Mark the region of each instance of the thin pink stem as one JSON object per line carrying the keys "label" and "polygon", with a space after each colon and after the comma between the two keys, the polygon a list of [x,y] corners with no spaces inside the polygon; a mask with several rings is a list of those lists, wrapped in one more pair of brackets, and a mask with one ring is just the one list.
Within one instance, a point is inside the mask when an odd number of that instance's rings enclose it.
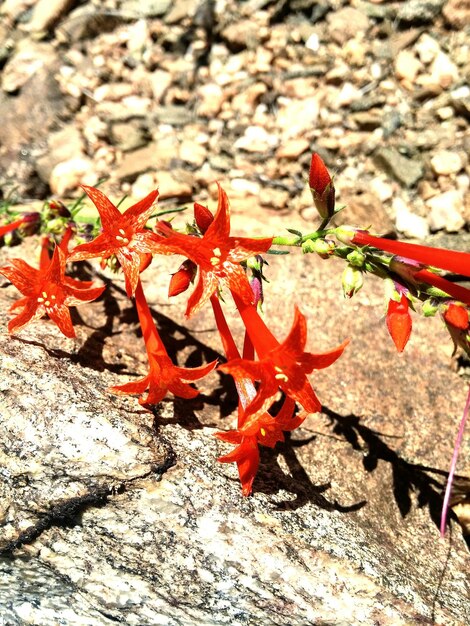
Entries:
{"label": "thin pink stem", "polygon": [[451,494],[453,480],[456,468],[459,453],[464,433],[466,423],[470,409],[470,385],[463,414],[456,439],[451,463],[448,476],[442,510],[441,514],[440,531],[441,538],[444,538],[446,526],[447,521],[448,507]]}

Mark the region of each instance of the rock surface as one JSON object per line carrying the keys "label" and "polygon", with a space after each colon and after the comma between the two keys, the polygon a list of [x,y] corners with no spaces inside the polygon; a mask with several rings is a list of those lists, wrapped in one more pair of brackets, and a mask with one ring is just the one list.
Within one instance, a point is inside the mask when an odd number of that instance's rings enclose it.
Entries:
{"label": "rock surface", "polygon": [[[381,286],[371,282],[350,302],[341,301],[339,282],[341,267],[313,256],[291,255],[283,262],[272,260],[266,293],[265,316],[278,337],[285,336],[295,301],[310,320],[309,348],[321,352],[350,335],[354,341],[336,366],[314,375],[314,385],[324,405],[323,413],[310,416],[301,429],[275,450],[264,450],[253,497],[243,500],[235,468],[215,461],[227,448],[211,436],[216,430],[231,427],[234,396],[228,381],[215,375],[203,382],[201,395],[193,402],[165,400],[152,414],[142,410],[134,399],[110,396],[105,388],[145,372],[145,359],[134,312],[118,280],[102,300],[78,309],[76,318],[77,340],[64,339],[49,321],[39,320],[15,338],[5,336],[6,308],[16,296],[13,286],[0,291],[2,413],[0,418],[3,483],[0,541],[3,550],[0,601],[7,624],[111,624],[117,620],[136,625],[237,624],[435,624],[462,626],[470,619],[467,547],[454,520],[445,542],[439,541],[437,529],[443,481],[465,395],[463,380],[450,368],[447,335],[437,320],[417,319],[406,353],[397,357],[380,316]],[[166,301],[167,280],[176,260],[162,257],[144,274],[145,287],[159,326],[173,355],[188,365],[212,359],[220,350],[212,319],[204,313],[184,325],[181,304]],[[243,227],[259,232],[262,213],[242,219]],[[460,473],[468,473],[468,441],[462,451]],[[273,215],[269,226],[277,231],[283,222]],[[240,216],[234,215],[234,231],[240,232]],[[3,249],[2,256],[15,256],[16,249]]]}

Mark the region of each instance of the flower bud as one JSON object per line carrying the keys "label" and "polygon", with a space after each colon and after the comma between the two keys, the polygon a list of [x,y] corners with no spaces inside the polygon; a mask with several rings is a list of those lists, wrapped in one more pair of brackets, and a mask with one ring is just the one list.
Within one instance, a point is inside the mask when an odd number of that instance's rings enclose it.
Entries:
{"label": "flower bud", "polygon": [[451,302],[447,307],[443,315],[446,324],[450,325],[460,330],[467,330],[469,326],[469,314],[467,308],[462,305],[455,303]]}
{"label": "flower bud", "polygon": [[389,269],[406,281],[406,282],[415,286],[419,283],[414,275],[424,267],[419,263],[410,259],[395,255],[390,259]]}
{"label": "flower bud", "polygon": [[51,215],[55,217],[63,217],[70,218],[71,214],[67,207],[61,201],[55,200],[49,200],[48,205]]}
{"label": "flower bud", "polygon": [[188,259],[182,263],[177,272],[172,275],[169,286],[168,295],[170,297],[174,297],[187,290],[189,286],[194,278],[196,271],[196,265],[190,260]]}
{"label": "flower bud", "polygon": [[412,329],[412,320],[409,311],[409,302],[405,294],[401,294],[400,300],[390,299],[388,305],[386,317],[386,324],[389,332],[398,351],[402,353],[410,337]]}
{"label": "flower bud", "polygon": [[262,305],[264,300],[263,293],[263,287],[261,278],[259,276],[255,276],[251,279],[250,283],[254,296],[254,301],[253,303],[256,307],[259,303]]}
{"label": "flower bud", "polygon": [[139,273],[141,273],[148,268],[152,261],[153,257],[154,256],[150,253],[139,253],[140,259]]}
{"label": "flower bud", "polygon": [[333,181],[322,159],[317,153],[313,153],[311,161],[309,176],[309,184],[313,199],[318,212],[324,220],[333,216],[335,207],[335,190]]}
{"label": "flower bud", "polygon": [[154,232],[160,235],[164,236],[168,236],[169,232],[171,232],[173,229],[172,223],[166,220],[160,220],[155,224],[154,228]]}
{"label": "flower bud", "polygon": [[302,253],[317,253],[320,257],[325,259],[329,257],[333,252],[335,247],[333,242],[322,239],[308,239],[302,243]]}
{"label": "flower bud", "polygon": [[342,277],[342,285],[344,297],[350,298],[356,293],[360,290],[363,285],[364,281],[362,271],[352,265],[348,265],[343,272]]}
{"label": "flower bud", "polygon": [[358,250],[354,250],[347,255],[347,259],[351,265],[358,268],[363,268],[364,264],[366,258],[364,254]]}
{"label": "flower bud", "polygon": [[435,315],[439,309],[439,307],[433,299],[428,299],[423,302],[421,308],[422,312],[425,317],[431,317],[435,316]]}
{"label": "flower bud", "polygon": [[195,221],[198,227],[203,235],[207,230],[213,221],[214,217],[211,212],[208,208],[196,202],[194,204],[194,215]]}
{"label": "flower bud", "polygon": [[352,245],[352,241],[357,231],[357,229],[353,227],[344,225],[335,229],[334,233],[337,239],[342,243],[348,246]]}
{"label": "flower bud", "polygon": [[23,236],[30,236],[35,234],[39,231],[41,222],[41,216],[39,212],[28,212],[23,215],[22,220],[22,224],[20,228],[20,231]]}

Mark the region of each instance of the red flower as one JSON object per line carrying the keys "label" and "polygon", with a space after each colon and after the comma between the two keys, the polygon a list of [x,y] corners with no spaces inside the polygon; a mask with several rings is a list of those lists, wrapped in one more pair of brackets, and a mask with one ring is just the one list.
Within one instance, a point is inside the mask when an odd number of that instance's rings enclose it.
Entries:
{"label": "red flower", "polygon": [[[196,285],[188,301],[186,315],[189,316],[197,312],[210,297],[221,285],[225,285],[238,295],[242,301],[248,304],[253,302],[254,296],[244,270],[239,263],[250,257],[267,251],[271,246],[272,238],[257,239],[253,238],[230,237],[229,201],[225,192],[219,185],[218,206],[216,215],[201,238],[175,232],[163,224],[159,224],[159,232],[164,233],[164,238],[154,234],[153,252],[164,254],[181,254],[187,257],[198,266],[198,275]],[[206,219],[205,225],[210,221]]]}
{"label": "red flower", "polygon": [[14,311],[22,307],[21,312],[9,322],[8,329],[10,333],[16,333],[32,321],[41,317],[45,314],[58,326],[62,333],[68,337],[75,337],[75,333],[70,316],[69,307],[94,300],[100,296],[105,287],[89,288],[90,283],[82,283],[65,276],[66,256],[60,247],[56,246],[52,258],[47,266],[36,269],[21,259],[11,259],[11,266],[0,268],[0,272],[17,287],[24,297],[13,304],[10,310]]}
{"label": "red flower", "polygon": [[267,409],[280,388],[287,396],[293,398],[308,412],[318,412],[322,407],[306,376],[316,369],[323,369],[334,363],[341,355],[349,341],[348,339],[338,347],[325,353],[316,354],[304,352],[307,336],[306,319],[296,307],[294,322],[291,330],[284,342],[279,343],[267,327],[254,306],[246,305],[233,293],[235,302],[240,313],[250,338],[259,357],[259,361],[243,359],[234,359],[218,368],[223,371],[230,374],[237,380],[246,378],[260,382],[256,396],[247,408],[247,413],[252,413]]}
{"label": "red flower", "polygon": [[[135,301],[145,343],[149,364],[149,373],[141,379],[117,386],[111,387],[109,391],[119,394],[140,394],[139,404],[144,405],[154,405],[159,403],[166,395],[168,391],[179,397],[186,398],[195,398],[199,392],[184,381],[195,381],[200,379],[216,368],[217,360],[200,367],[190,368],[178,367],[173,364],[168,354],[156,328],[144,294],[140,280],[138,280],[135,296]],[[147,396],[143,395],[147,391]]]}
{"label": "red flower", "polygon": [[[274,447],[277,442],[284,440],[283,431],[293,430],[301,424],[306,415],[294,417],[295,400],[286,396],[283,406],[275,418],[262,409],[254,414],[251,410],[251,404],[257,393],[255,386],[252,379],[243,377],[236,377],[235,383],[239,397],[238,429],[226,432],[219,432],[214,435],[222,440],[237,446],[232,452],[219,458],[219,462],[236,462],[244,496],[248,496],[252,490],[252,486],[259,464],[259,445]],[[217,296],[213,295],[211,300],[216,322],[222,341],[226,355],[228,359],[240,359],[240,355],[228,326]],[[244,357],[253,357],[253,346],[246,336],[243,353]]]}
{"label": "red flower", "polygon": [[83,185],[82,187],[95,205],[100,215],[102,226],[102,233],[91,242],[77,246],[70,255],[70,260],[75,261],[98,257],[107,258],[114,254],[117,258],[124,272],[127,296],[133,296],[138,282],[141,263],[141,256],[152,251],[151,239],[153,235],[150,230],[144,230],[145,225],[153,210],[153,206],[158,196],[158,191],[153,191],[141,201],[130,207],[122,214],[102,192],[95,188]]}
{"label": "red flower", "polygon": [[409,311],[409,301],[405,294],[401,294],[400,302],[390,298],[386,318],[387,327],[398,351],[402,353],[409,339],[412,328],[412,320]]}
{"label": "red flower", "polygon": [[259,444],[273,448],[278,441],[284,441],[284,431],[290,431],[298,427],[305,418],[306,414],[293,417],[294,400],[286,398],[283,406],[276,417],[264,413],[245,426],[236,430],[215,433],[216,437],[223,441],[236,445],[236,448],[226,455],[219,457],[217,461],[227,463],[236,462],[238,469],[243,495],[248,496],[252,491],[252,487],[259,465]]}
{"label": "red flower", "polygon": [[335,205],[335,191],[333,181],[322,159],[316,152],[312,154],[309,176],[309,184],[315,205],[321,217],[324,219],[331,217],[334,213]]}

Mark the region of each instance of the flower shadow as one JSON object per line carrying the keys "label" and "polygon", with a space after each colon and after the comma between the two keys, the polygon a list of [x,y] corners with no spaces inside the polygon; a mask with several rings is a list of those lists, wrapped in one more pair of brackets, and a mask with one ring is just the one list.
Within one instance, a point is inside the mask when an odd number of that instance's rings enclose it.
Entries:
{"label": "flower shadow", "polygon": [[[323,407],[322,411],[328,417],[333,428],[333,433],[348,442],[354,450],[363,452],[362,463],[365,470],[370,473],[375,471],[380,460],[390,465],[391,472],[392,488],[395,501],[402,519],[408,515],[413,505],[412,495],[416,494],[418,508],[427,507],[433,523],[439,528],[443,499],[443,491],[448,472],[439,469],[406,461],[394,450],[384,442],[379,433],[362,424],[359,417],[353,414],[344,416],[337,413],[327,407]],[[455,515],[451,511],[450,516],[455,519]],[[458,479],[464,480],[463,476]]]}

